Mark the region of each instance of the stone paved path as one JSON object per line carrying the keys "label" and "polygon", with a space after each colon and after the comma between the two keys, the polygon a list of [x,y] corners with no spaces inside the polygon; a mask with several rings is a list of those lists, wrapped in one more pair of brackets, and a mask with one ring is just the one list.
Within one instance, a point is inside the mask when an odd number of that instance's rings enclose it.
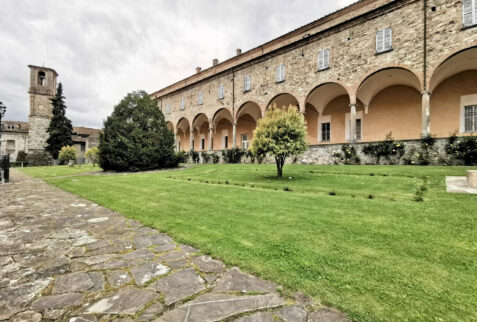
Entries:
{"label": "stone paved path", "polygon": [[25,321],[55,320],[70,321],[207,321],[343,321],[346,317],[334,309],[314,306],[305,296],[284,299],[277,291],[277,285],[243,273],[236,267],[227,268],[222,262],[203,255],[191,246],[177,244],[168,236],[91,202],[16,171],[12,171],[12,183],[0,185],[0,320]]}

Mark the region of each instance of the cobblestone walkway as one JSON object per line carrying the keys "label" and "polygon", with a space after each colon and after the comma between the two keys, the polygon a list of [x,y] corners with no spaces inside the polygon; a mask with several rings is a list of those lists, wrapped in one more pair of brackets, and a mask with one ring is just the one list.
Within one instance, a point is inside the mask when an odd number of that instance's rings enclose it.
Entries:
{"label": "cobblestone walkway", "polygon": [[11,171],[12,183],[0,185],[0,320],[27,321],[53,320],[74,321],[222,321],[341,321],[346,318],[336,310],[322,307],[315,310],[310,300],[303,296],[285,299],[277,291],[277,285],[244,273],[235,267],[226,267],[222,262],[203,255],[191,246],[178,244],[166,235],[91,202],[16,171]]}

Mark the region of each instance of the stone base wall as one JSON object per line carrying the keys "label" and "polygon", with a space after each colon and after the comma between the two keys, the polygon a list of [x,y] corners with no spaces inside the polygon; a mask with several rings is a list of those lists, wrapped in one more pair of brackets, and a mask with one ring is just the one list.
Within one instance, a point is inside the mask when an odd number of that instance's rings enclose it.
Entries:
{"label": "stone base wall", "polygon": [[29,121],[29,139],[28,137],[29,148],[28,149],[30,153],[37,151],[43,151],[46,146],[46,142],[49,136],[47,132],[50,122],[50,118],[40,117],[36,117],[30,116]]}

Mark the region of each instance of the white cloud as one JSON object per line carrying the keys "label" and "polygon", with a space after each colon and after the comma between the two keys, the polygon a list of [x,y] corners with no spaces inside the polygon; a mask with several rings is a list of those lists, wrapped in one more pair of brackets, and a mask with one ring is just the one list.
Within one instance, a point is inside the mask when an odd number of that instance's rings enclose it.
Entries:
{"label": "white cloud", "polygon": [[76,126],[101,127],[103,121],[122,97],[132,90],[141,89],[152,92],[193,74],[196,66],[209,67],[214,57],[222,61],[233,56],[237,47],[246,51],[351,3],[351,0],[340,0],[332,2],[301,0],[288,1],[282,0],[243,0],[239,1],[227,0],[125,0],[67,1],[45,0],[3,0],[0,9],[0,37],[2,44],[0,55],[0,99],[7,107],[6,119],[27,121],[28,115],[29,64],[42,65],[53,68],[61,75],[58,80],[63,83],[68,108],[67,113]]}

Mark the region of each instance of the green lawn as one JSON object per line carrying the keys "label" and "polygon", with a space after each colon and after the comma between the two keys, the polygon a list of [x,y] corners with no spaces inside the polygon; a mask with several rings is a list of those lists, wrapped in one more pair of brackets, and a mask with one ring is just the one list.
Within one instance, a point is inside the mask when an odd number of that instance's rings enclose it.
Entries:
{"label": "green lawn", "polygon": [[324,166],[286,165],[283,180],[276,179],[274,165],[206,165],[180,171],[119,175],[48,179],[51,183],[168,233],[180,241],[191,244],[231,265],[235,265],[285,286],[287,290],[300,290],[324,304],[336,307],[356,320],[429,320],[460,321],[477,319],[477,195],[449,194],[445,192],[445,175],[465,175],[465,167]]}
{"label": "green lawn", "polygon": [[90,164],[85,164],[83,165],[77,165],[70,167],[66,165],[56,166],[47,166],[33,167],[17,168],[27,174],[34,177],[39,178],[45,178],[67,176],[102,170],[98,166],[94,166]]}

